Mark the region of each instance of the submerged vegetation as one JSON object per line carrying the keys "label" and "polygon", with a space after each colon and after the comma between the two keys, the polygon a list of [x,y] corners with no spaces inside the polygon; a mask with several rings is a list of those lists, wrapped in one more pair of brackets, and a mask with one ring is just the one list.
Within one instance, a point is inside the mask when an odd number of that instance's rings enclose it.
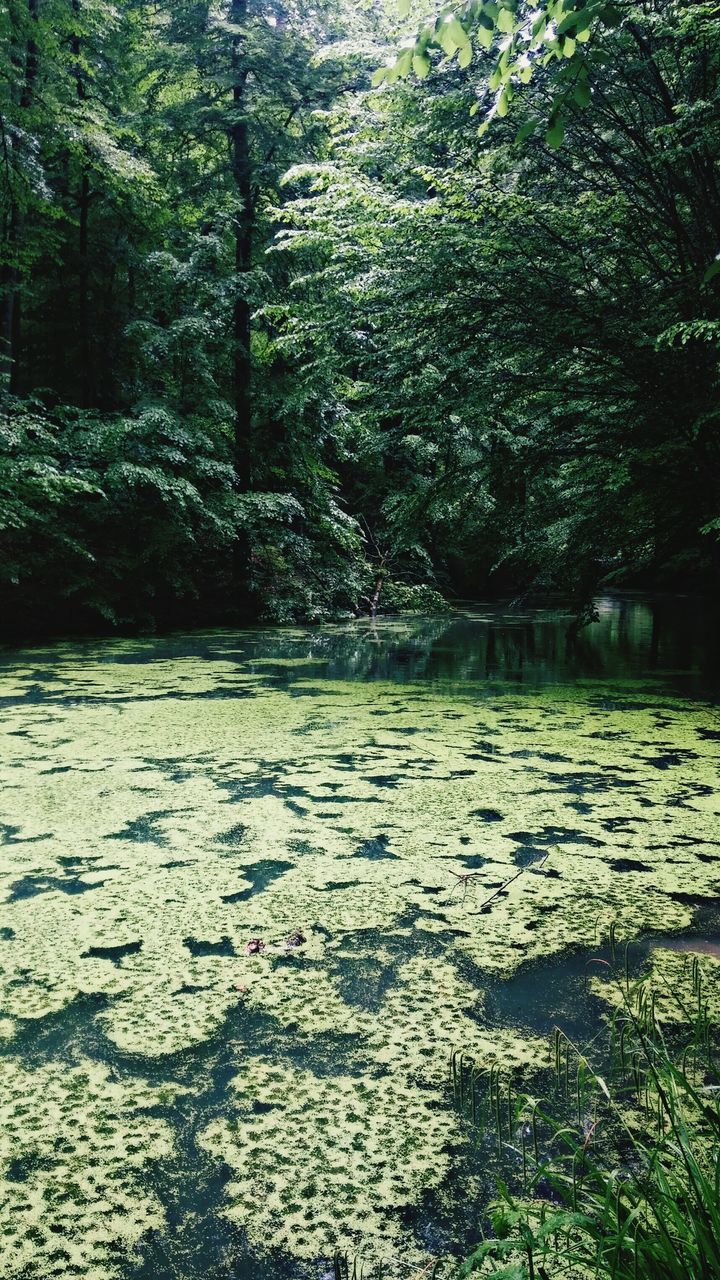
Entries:
{"label": "submerged vegetation", "polygon": [[705,586],[717,571],[720,468],[717,426],[719,329],[718,16],[714,2],[659,0],[640,5],[539,0],[538,5],[425,0],[233,0],[107,3],[103,0],[9,0],[0,14],[0,526],[0,613],[9,626],[57,629],[248,617],[318,620],[383,609],[438,607],[442,595],[560,589],[582,610],[598,582]]}

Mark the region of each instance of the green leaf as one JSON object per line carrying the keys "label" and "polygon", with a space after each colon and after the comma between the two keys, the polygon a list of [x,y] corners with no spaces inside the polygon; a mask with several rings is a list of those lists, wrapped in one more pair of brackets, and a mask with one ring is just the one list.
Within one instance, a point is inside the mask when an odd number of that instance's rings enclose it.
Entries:
{"label": "green leaf", "polygon": [[608,1100],[610,1100],[610,1093],[606,1083],[603,1078],[599,1076],[595,1076],[596,1083],[599,1085],[602,1091]]}
{"label": "green leaf", "polygon": [[620,24],[622,16],[619,10],[612,4],[608,4],[601,10],[600,15],[602,22],[609,27],[615,27]]}
{"label": "green leaf", "polygon": [[702,282],[703,285],[707,284],[715,278],[720,272],[720,258],[718,258],[710,265],[704,274]]}
{"label": "green leaf", "polygon": [[499,117],[503,118],[507,115],[509,107],[509,100],[507,90],[504,88],[499,96],[496,105],[496,112]]}
{"label": "green leaf", "polygon": [[591,13],[589,9],[584,9],[578,12],[572,11],[564,16],[558,25],[557,30],[560,35],[574,29],[575,32],[588,28],[591,21]]}
{"label": "green leaf", "polygon": [[489,49],[492,43],[494,29],[492,26],[488,27],[481,22],[477,29],[477,38],[482,47]]}
{"label": "green leaf", "polygon": [[514,31],[515,23],[515,15],[508,9],[502,8],[499,13],[497,25],[499,30],[506,34],[510,34]]}
{"label": "green leaf", "polygon": [[396,64],[397,76],[404,77],[408,75],[411,69],[413,62],[413,50],[405,50],[397,60]]}
{"label": "green leaf", "polygon": [[525,84],[529,83],[532,77],[533,71],[532,65],[529,64],[520,68],[519,77],[521,83]]}
{"label": "green leaf", "polygon": [[378,87],[383,81],[387,79],[390,69],[387,67],[381,67],[374,72],[371,78],[371,83],[372,87]]}
{"label": "green leaf", "polygon": [[556,150],[562,145],[565,134],[565,124],[563,116],[558,116],[555,121],[551,123],[545,135],[545,140],[548,147],[552,150]]}
{"label": "green leaf", "polygon": [[579,81],[575,88],[573,96],[576,103],[583,108],[589,106],[591,99],[591,91],[587,80],[584,79]]}
{"label": "green leaf", "polygon": [[590,28],[586,28],[581,31],[577,31],[577,41],[581,43],[586,43],[589,41],[591,34]]}
{"label": "green leaf", "polygon": [[497,23],[499,12],[499,6],[492,0],[487,0],[483,5],[483,13],[492,21],[493,26]]}
{"label": "green leaf", "polygon": [[540,123],[539,119],[535,118],[525,122],[518,131],[514,140],[518,143],[522,143],[535,132]]}
{"label": "green leaf", "polygon": [[431,65],[430,58],[424,54],[414,54],[412,61],[412,67],[415,74],[418,79],[423,79],[428,75]]}
{"label": "green leaf", "polygon": [[576,49],[576,41],[572,37],[566,36],[564,40],[562,50],[564,57],[569,58],[574,56]]}
{"label": "green leaf", "polygon": [[469,38],[465,30],[460,22],[457,18],[452,18],[446,25],[446,31],[454,42],[457,48],[462,48],[469,43]]}
{"label": "green leaf", "polygon": [[458,59],[458,63],[461,68],[465,68],[469,66],[472,60],[472,47],[469,43],[460,48]]}

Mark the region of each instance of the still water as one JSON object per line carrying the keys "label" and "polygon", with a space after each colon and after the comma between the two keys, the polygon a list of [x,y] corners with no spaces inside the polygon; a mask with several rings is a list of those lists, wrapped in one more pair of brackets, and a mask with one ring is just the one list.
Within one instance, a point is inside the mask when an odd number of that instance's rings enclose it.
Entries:
{"label": "still water", "polygon": [[546,1063],[549,1032],[556,1021],[578,1036],[592,1033],[601,1005],[578,995],[584,967],[614,922],[618,937],[636,941],[637,961],[701,932],[712,951],[720,886],[716,630],[688,600],[599,600],[599,621],[572,638],[562,613],[463,609],[447,617],[361,621],[331,628],[198,632],[161,638],[63,643],[1,654],[0,939],[0,1249],[3,1277],[182,1280],[323,1275],[335,1250],[414,1268],[468,1246],[489,1188],[489,1172],[448,1091],[448,1058],[455,1046],[519,1079]]}

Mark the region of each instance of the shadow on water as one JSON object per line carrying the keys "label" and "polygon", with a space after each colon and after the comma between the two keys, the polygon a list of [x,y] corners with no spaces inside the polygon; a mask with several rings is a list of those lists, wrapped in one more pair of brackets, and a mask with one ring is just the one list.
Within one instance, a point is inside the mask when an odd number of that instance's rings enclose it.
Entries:
{"label": "shadow on water", "polygon": [[[123,1280],[285,1280],[308,1273],[297,1260],[272,1250],[259,1256],[248,1244],[245,1234],[222,1213],[225,1186],[232,1174],[228,1167],[208,1155],[198,1138],[213,1120],[228,1117],[235,1105],[231,1085],[248,1053],[265,1054],[271,1059],[322,1074],[336,1073],[348,1050],[342,1035],[328,1034],[293,1038],[288,1046],[287,1028],[269,1015],[248,1009],[240,996],[215,1035],[196,1047],[156,1059],[119,1050],[106,1036],[100,1017],[113,1003],[109,997],[83,995],[41,1020],[21,1020],[12,1042],[0,1042],[0,1058],[21,1056],[26,1066],[36,1068],[54,1060],[68,1067],[91,1060],[108,1068],[111,1080],[142,1081],[157,1088],[161,1101],[143,1114],[160,1118],[172,1127],[173,1155],[148,1164],[143,1175],[147,1187],[157,1198],[165,1213],[164,1229],[151,1231],[136,1248],[121,1272]],[[21,1181],[33,1171],[19,1160],[9,1172]],[[301,957],[278,957],[280,964],[302,963]]]}
{"label": "shadow on water", "polygon": [[521,967],[508,980],[499,980],[466,963],[463,967],[467,976],[485,990],[485,1016],[491,1025],[518,1027],[533,1035],[548,1036],[556,1025],[572,1040],[581,1045],[596,1033],[606,1010],[606,1004],[591,992],[592,979],[609,980],[609,975],[624,973],[627,954],[628,973],[631,978],[639,976],[652,952],[657,949],[667,949],[689,954],[703,954],[720,957],[720,900],[705,900],[696,910],[693,925],[682,933],[641,937],[625,945],[621,940],[616,941],[613,951],[607,941],[594,947],[567,951],[544,964],[536,963]]}

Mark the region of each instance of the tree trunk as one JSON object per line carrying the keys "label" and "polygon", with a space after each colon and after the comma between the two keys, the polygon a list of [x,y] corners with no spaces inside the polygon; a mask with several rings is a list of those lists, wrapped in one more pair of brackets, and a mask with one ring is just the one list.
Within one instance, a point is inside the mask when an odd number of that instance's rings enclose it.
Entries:
{"label": "tree trunk", "polygon": [[[239,281],[233,309],[235,445],[235,465],[240,488],[250,489],[251,444],[250,439],[251,404],[250,399],[251,368],[250,345],[251,336],[250,309],[244,279],[251,269],[253,217],[251,178],[251,163],[247,117],[247,66],[243,57],[244,35],[235,33],[232,45],[232,87],[233,97],[232,116],[229,134],[233,178],[240,203],[235,222],[235,265]],[[247,18],[248,0],[231,0],[230,18],[233,25],[242,26]]]}
{"label": "tree trunk", "polygon": [[[79,255],[78,278],[78,296],[79,386],[79,402],[85,408],[91,401],[91,388],[92,366],[90,347],[89,285],[88,223],[91,194],[87,167],[83,163],[78,193],[78,251]],[[83,103],[87,97],[85,78],[80,60],[81,48],[81,38],[79,33],[74,33],[71,38],[71,46],[75,61],[75,82],[78,101]],[[73,13],[80,19],[80,0],[72,0]]]}
{"label": "tree trunk", "polygon": [[0,280],[0,392],[4,391],[15,392],[17,379],[17,364],[19,332],[19,274],[12,260],[18,236],[19,219],[16,205],[12,202],[7,220],[5,236],[6,242],[6,251],[10,260],[3,268]]}
{"label": "tree trunk", "polygon": [[382,572],[377,575],[373,594],[369,601],[369,615],[371,620],[375,620],[379,604],[381,592],[384,580],[384,576]]}
{"label": "tree trunk", "polygon": [[88,218],[90,198],[89,178],[85,169],[81,177],[78,199],[79,209],[79,242],[78,299],[78,325],[80,368],[79,399],[82,407],[87,407],[91,401],[91,382],[92,374],[90,344],[89,287]]}
{"label": "tree trunk", "polygon": [[[21,304],[21,274],[13,259],[22,238],[24,218],[11,193],[6,229],[8,263],[3,271],[0,286],[0,391],[4,388],[12,393],[18,393],[20,382]],[[32,104],[39,63],[39,47],[33,36],[29,33],[23,53],[13,55],[12,60],[22,82],[17,102],[21,112],[28,111]],[[27,7],[30,32],[37,23],[39,15],[39,0],[28,0]],[[3,149],[5,153],[6,175],[9,184],[7,140],[3,128]]]}

